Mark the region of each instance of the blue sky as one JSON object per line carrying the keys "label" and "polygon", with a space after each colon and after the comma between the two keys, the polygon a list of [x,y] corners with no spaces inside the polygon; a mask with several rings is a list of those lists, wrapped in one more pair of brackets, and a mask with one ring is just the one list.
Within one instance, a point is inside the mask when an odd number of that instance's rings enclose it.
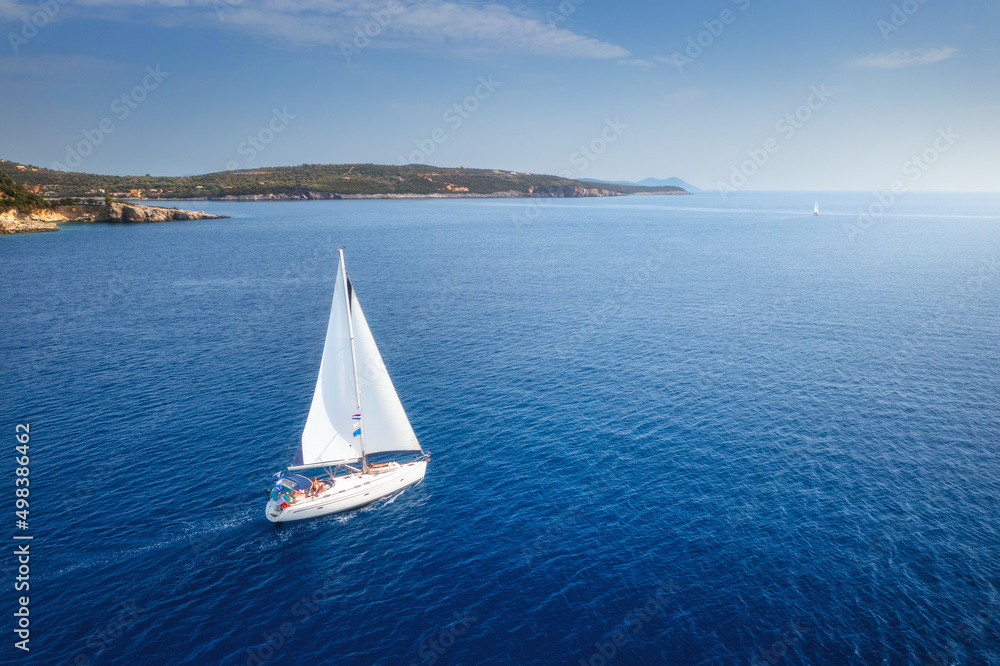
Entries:
{"label": "blue sky", "polygon": [[0,157],[48,167],[77,164],[75,170],[99,173],[175,175],[274,165],[359,162],[479,167],[612,179],[678,176],[703,188],[835,190],[880,190],[901,177],[912,190],[997,191],[1000,162],[1000,2],[943,0],[803,2],[751,0],[646,3],[567,0],[561,2],[357,0],[62,0],[0,0]]}

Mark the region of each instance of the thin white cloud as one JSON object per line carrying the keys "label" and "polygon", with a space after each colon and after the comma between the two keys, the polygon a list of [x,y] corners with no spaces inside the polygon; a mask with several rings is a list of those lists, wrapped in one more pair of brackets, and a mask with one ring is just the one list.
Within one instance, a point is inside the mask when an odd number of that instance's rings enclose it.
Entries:
{"label": "thin white cloud", "polygon": [[405,5],[405,10],[392,20],[389,30],[429,39],[461,43],[470,42],[490,45],[499,49],[557,57],[602,59],[627,57],[631,54],[624,48],[577,34],[565,29],[554,28],[534,18],[516,13],[508,7],[498,4],[489,4],[479,7],[451,2],[438,1]]}
{"label": "thin white cloud", "polygon": [[[223,29],[235,29],[261,36],[277,37],[296,44],[322,44],[338,47],[343,43],[351,44],[358,32],[380,15],[384,24],[370,42],[377,48],[425,48],[443,45],[457,52],[517,53],[562,58],[603,59],[627,59],[632,54],[625,48],[548,24],[535,15],[494,2],[438,0],[401,1],[402,11],[388,13],[389,0],[76,0],[75,6],[111,10],[133,7],[173,9],[172,13],[155,19],[166,25],[195,24],[202,28],[217,26]],[[107,12],[104,16],[111,19],[115,13]]]}
{"label": "thin white cloud", "polygon": [[38,11],[38,6],[19,2],[16,0],[0,0],[0,19],[9,20],[15,20],[19,22],[22,18],[27,17],[34,11]]}
{"label": "thin white cloud", "polygon": [[618,64],[643,68],[650,68],[655,66],[655,64],[647,60],[643,59],[639,59],[623,59],[618,61]]}
{"label": "thin white cloud", "polygon": [[957,53],[957,49],[953,47],[916,50],[899,50],[887,53],[873,54],[852,60],[850,64],[856,67],[882,69],[896,69],[914,66],[930,64],[942,61],[952,57]]}
{"label": "thin white cloud", "polygon": [[683,57],[678,55],[662,56],[655,56],[652,58],[658,62],[667,64],[680,70],[683,70],[684,66],[690,62],[690,60],[684,60]]}

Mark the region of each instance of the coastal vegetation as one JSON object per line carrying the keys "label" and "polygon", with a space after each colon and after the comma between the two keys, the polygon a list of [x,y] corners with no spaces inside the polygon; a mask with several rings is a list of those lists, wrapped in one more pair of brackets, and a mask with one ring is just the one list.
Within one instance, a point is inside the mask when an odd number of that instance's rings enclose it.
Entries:
{"label": "coastal vegetation", "polygon": [[13,180],[8,174],[0,169],[0,213],[15,208],[24,213],[48,206],[47,202],[39,195]]}
{"label": "coastal vegetation", "polygon": [[325,164],[305,164],[297,166],[245,169],[182,177],[149,176],[117,176],[58,171],[0,160],[0,167],[44,199],[76,197],[147,199],[200,199],[266,197],[325,198],[390,195],[403,196],[481,196],[505,193],[511,196],[545,196],[557,191],[576,192],[567,196],[588,196],[579,192],[602,192],[593,196],[636,194],[685,194],[686,190],[676,187],[647,187],[589,183],[555,176],[491,169],[446,168],[425,165]]}
{"label": "coastal vegetation", "polygon": [[0,213],[15,209],[23,213],[27,213],[50,208],[57,205],[72,205],[81,204],[80,200],[71,197],[67,197],[56,200],[48,200],[41,196],[35,191],[18,183],[6,172],[0,169]]}

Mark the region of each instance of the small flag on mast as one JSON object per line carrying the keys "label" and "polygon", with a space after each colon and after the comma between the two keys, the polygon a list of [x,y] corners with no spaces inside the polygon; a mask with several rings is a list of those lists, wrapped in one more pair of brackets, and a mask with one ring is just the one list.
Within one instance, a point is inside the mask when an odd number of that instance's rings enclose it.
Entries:
{"label": "small flag on mast", "polygon": [[356,427],[353,433],[353,436],[356,437],[360,436],[361,432],[361,426],[360,422],[361,418],[361,412],[357,412],[352,415],[351,419],[357,422]]}

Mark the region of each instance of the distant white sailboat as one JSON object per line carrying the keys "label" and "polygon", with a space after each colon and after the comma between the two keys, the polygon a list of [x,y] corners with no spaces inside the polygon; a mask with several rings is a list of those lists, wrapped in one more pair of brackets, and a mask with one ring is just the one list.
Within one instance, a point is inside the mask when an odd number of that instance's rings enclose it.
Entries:
{"label": "distant white sailboat", "polygon": [[818,216],[819,215],[819,211],[818,200],[816,200],[814,208],[814,216]]}
{"label": "distant white sailboat", "polygon": [[[265,511],[268,520],[276,523],[304,519],[356,509],[417,483],[424,478],[429,457],[422,450],[387,372],[347,274],[342,249],[321,365],[310,409],[293,464],[277,475],[278,479],[270,491]],[[410,460],[369,463],[367,457],[378,454],[410,454]],[[305,470],[319,471],[314,476],[294,473]]]}

